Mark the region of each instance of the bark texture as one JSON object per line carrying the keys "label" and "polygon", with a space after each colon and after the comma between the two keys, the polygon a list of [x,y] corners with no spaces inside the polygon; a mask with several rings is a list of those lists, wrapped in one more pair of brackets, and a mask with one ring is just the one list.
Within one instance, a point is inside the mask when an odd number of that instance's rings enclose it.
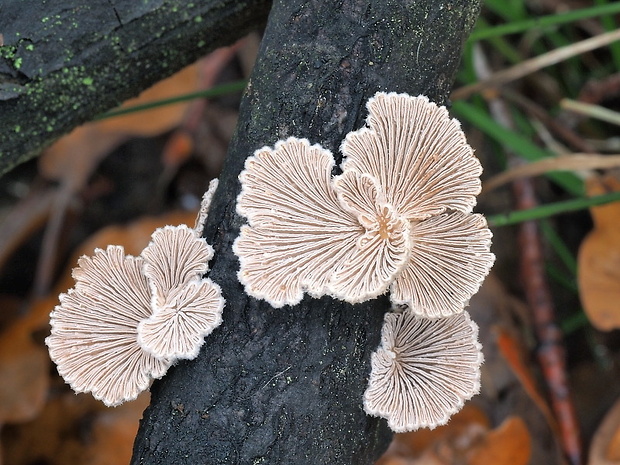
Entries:
{"label": "bark texture", "polygon": [[52,1],[30,0],[2,0],[0,8],[0,139],[0,176],[19,163],[39,154],[43,148],[78,125],[134,96],[154,83],[174,73],[217,47],[232,43],[252,29],[263,26],[271,4],[271,0],[204,0],[193,3],[177,0],[74,0]]}
{"label": "bark texture", "polygon": [[425,94],[440,104],[445,101],[460,59],[462,45],[476,18],[480,7],[478,0],[275,0],[257,62],[241,106],[240,120],[206,225],[205,235],[216,251],[210,277],[221,286],[227,301],[222,325],[209,336],[197,360],[180,364],[152,386],[152,404],[146,411],[135,443],[132,464],[141,464],[371,464],[386,448],[391,436],[384,421],[364,415],[362,399],[370,369],[370,354],[378,346],[383,314],[388,308],[387,297],[352,306],[329,298],[303,300],[300,305],[276,309],[246,296],[237,280],[238,261],[230,249],[243,221],[235,212],[235,200],[240,188],[237,178],[246,157],[259,148],[290,136],[304,137],[336,153],[346,133],[363,125],[366,100],[380,90]]}

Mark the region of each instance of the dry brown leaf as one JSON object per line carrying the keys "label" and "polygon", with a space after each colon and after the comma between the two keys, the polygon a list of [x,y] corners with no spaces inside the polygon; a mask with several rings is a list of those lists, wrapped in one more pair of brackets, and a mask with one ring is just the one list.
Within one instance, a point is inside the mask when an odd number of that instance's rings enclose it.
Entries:
{"label": "dry brown leaf", "polygon": [[414,432],[396,434],[390,446],[383,456],[377,461],[375,465],[392,465],[409,464],[421,463],[444,463],[435,456],[437,449],[445,449],[447,444],[457,443],[466,444],[474,437],[490,428],[489,419],[483,411],[472,403],[467,403],[460,411],[451,418],[448,424],[436,428],[432,430],[424,428]]}
{"label": "dry brown leaf", "polygon": [[491,431],[483,438],[481,443],[477,444],[470,453],[468,463],[470,465],[525,465],[529,464],[531,455],[531,436],[523,420],[517,416],[512,416],[507,418],[495,429]]}
{"label": "dry brown leaf", "polygon": [[133,443],[138,430],[139,422],[143,411],[148,405],[150,396],[146,393],[141,395],[134,401],[122,405],[116,408],[103,411],[98,414],[93,421],[90,439],[85,448],[85,459],[83,463],[89,465],[116,465],[129,464],[132,454]]}
{"label": "dry brown leaf", "polygon": [[[131,136],[152,136],[166,131],[180,123],[189,104],[187,103],[172,105],[89,123],[79,127],[66,136],[60,139],[42,154],[39,160],[39,171],[45,178],[62,182],[71,186],[71,190],[79,189],[83,186],[99,161],[117,145]],[[122,107],[132,106],[170,97],[197,90],[198,86],[197,64],[193,64],[174,75],[156,84],[142,93],[139,97],[126,101]]]}
{"label": "dry brown leaf", "polygon": [[545,417],[549,425],[554,431],[558,432],[559,428],[556,420],[547,402],[539,390],[534,376],[531,370],[524,360],[524,351],[517,339],[510,334],[510,332],[499,326],[493,329],[497,336],[497,345],[500,352],[521,384],[524,390],[536,405],[541,412]]}
{"label": "dry brown leaf", "polygon": [[588,461],[588,465],[620,465],[620,400],[618,400],[606,415],[593,437],[590,448]]}
{"label": "dry brown leaf", "polygon": [[[582,242],[578,256],[578,280],[581,302],[590,321],[598,330],[608,331],[620,327],[620,227],[620,203],[617,202],[590,208],[594,223],[594,228]],[[620,191],[620,180],[610,175],[602,177],[592,177],[587,180],[586,187],[588,195],[592,196],[610,192]]]}
{"label": "dry brown leaf", "polygon": [[[43,153],[39,161],[40,172],[46,178],[72,184],[74,189],[82,187],[90,174],[101,158],[111,151],[117,145],[130,137],[151,137],[167,131],[181,124],[188,110],[193,104],[192,100],[92,122],[79,127],[58,141]],[[218,74],[234,54],[235,47],[225,47],[215,51],[203,59],[156,84],[143,92],[138,97],[125,101],[120,108],[127,108],[174,97],[213,85]]]}
{"label": "dry brown leaf", "polygon": [[397,434],[388,450],[375,465],[450,465],[456,463],[471,465],[527,465],[531,457],[531,436],[523,420],[517,416],[509,416],[496,428],[491,430],[486,415],[475,406],[468,404],[463,410],[453,417],[449,424],[433,430],[422,430],[411,433]]}
{"label": "dry brown leaf", "polygon": [[35,343],[32,334],[47,328],[50,305],[50,301],[40,301],[27,315],[15,321],[0,334],[0,424],[29,421],[36,416],[44,405],[49,385],[49,367],[50,363],[47,351],[43,345]]}
{"label": "dry brown leaf", "polygon": [[143,410],[149,403],[150,393],[143,393],[134,401],[112,409],[107,408],[91,396],[84,394],[77,395],[67,392],[53,397],[45,406],[41,414],[35,420],[21,425],[12,426],[3,433],[5,465],[21,465],[29,463],[44,463],[50,465],[114,465],[128,464],[134,439]]}

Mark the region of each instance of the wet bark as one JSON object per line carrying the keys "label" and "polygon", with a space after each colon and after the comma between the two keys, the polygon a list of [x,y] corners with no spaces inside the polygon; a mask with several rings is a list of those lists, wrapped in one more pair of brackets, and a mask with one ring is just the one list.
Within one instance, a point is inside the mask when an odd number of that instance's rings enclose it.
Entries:
{"label": "wet bark", "polygon": [[42,2],[38,0],[2,0],[0,7],[0,143],[0,176],[19,163],[39,154],[43,148],[78,125],[136,95],[154,83],[172,74],[218,47],[232,43],[252,29],[263,27],[271,4],[271,0],[204,0],[192,3],[179,0],[89,0],[67,0]]}
{"label": "wet bark", "polygon": [[243,221],[235,212],[235,200],[240,188],[237,178],[246,157],[259,148],[289,136],[304,137],[331,150],[339,159],[338,148],[346,133],[360,127],[365,119],[365,101],[379,90],[428,95],[432,100],[444,103],[459,62],[462,45],[480,10],[478,0],[344,0],[275,0],[257,62],[241,106],[240,119],[206,225],[205,235],[216,250],[210,277],[221,286],[227,302],[222,325],[209,336],[197,360],[181,363],[152,386],[152,404],[145,412],[134,448],[133,464],[371,464],[386,448],[391,437],[384,421],[364,415],[362,399],[370,369],[370,354],[378,346],[383,314],[388,308],[387,297],[352,306],[329,298],[316,299],[306,298],[298,306],[276,309],[246,296],[237,280],[238,261],[230,249]]}

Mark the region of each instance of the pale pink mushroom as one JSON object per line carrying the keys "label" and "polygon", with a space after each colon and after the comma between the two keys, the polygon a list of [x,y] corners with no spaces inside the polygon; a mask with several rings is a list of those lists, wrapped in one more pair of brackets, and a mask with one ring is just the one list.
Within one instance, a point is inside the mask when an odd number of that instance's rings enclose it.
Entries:
{"label": "pale pink mushroom", "polygon": [[196,219],[194,229],[198,237],[202,236],[204,226],[206,222],[208,216],[208,212],[214,195],[219,183],[219,179],[215,178],[210,181],[209,186],[207,190],[203,195],[201,202],[200,208]]}
{"label": "pale pink mushroom", "polygon": [[342,165],[343,172],[354,171],[368,174],[378,181],[387,203],[411,224],[411,250],[409,261],[390,287],[392,303],[407,304],[413,312],[431,317],[447,316],[462,311],[487,275],[495,259],[490,249],[492,235],[483,216],[470,214],[480,191],[480,176],[482,169],[456,119],[451,119],[445,107],[438,106],[422,96],[417,97],[401,94],[379,92],[367,104],[369,114],[366,127],[348,134],[341,147],[345,159]]}
{"label": "pale pink mushroom", "polygon": [[140,347],[137,341],[137,329],[139,322],[151,315],[150,294],[146,279],[142,273],[143,259],[138,257],[125,256],[122,246],[109,246],[106,251],[97,248],[93,257],[82,256],[73,272],[76,283],[75,287],[60,296],[60,303],[51,314],[51,334],[46,340],[51,359],[56,363],[59,373],[76,392],[92,392],[93,396],[109,406],[115,406],[136,398],[140,392],[148,388],[154,378],[159,378],[165,374],[170,364],[169,360],[154,357]]}
{"label": "pale pink mushroom", "polygon": [[[379,207],[374,203],[378,194],[372,179],[347,177],[335,189],[330,175],[335,162],[330,152],[303,139],[290,138],[277,144],[273,150],[267,147],[259,150],[246,161],[245,169],[240,176],[242,190],[238,198],[237,211],[248,218],[249,225],[243,226],[233,248],[240,261],[239,279],[250,296],[267,300],[274,308],[298,303],[306,292],[315,297],[331,294],[350,302],[358,302],[372,298],[386,291],[389,284],[406,261],[407,249],[402,230],[374,240],[357,218],[361,215],[374,215]],[[381,254],[394,256],[395,265],[387,268],[381,266]],[[360,198],[344,207],[338,199],[338,195]],[[398,221],[391,216],[386,221]],[[400,222],[402,229],[408,227]]]}
{"label": "pale pink mushroom", "polygon": [[141,347],[158,358],[179,359],[193,359],[197,356],[206,336],[221,324],[224,303],[219,286],[208,279],[194,280],[171,292],[164,307],[159,308],[147,319],[141,321],[138,327],[138,341]]}
{"label": "pale pink mushroom", "polygon": [[479,329],[471,320],[468,313],[464,312],[444,318],[430,319],[406,311],[402,313],[386,313],[382,331],[381,346],[372,354],[370,376],[367,389],[364,395],[364,409],[369,414],[387,419],[389,427],[396,432],[412,431],[424,427],[432,428],[447,423],[451,415],[460,410],[466,400],[478,393],[480,386],[480,366],[483,360],[480,344],[477,339]]}
{"label": "pale pink mushroom", "polygon": [[408,263],[411,246],[409,222],[399,215],[397,211],[388,203],[376,179],[367,174],[361,174],[355,171],[349,171],[335,178],[333,184],[342,207],[355,215],[359,223],[364,229],[363,235],[357,239],[356,247],[353,252],[334,268],[330,284],[331,295],[353,303],[372,298],[384,293],[388,287]]}
{"label": "pale pink mushroom", "polygon": [[191,359],[196,357],[206,335],[221,323],[224,303],[219,286],[203,276],[208,270],[208,263],[214,252],[195,229],[182,225],[161,227],[153,233],[152,240],[139,257],[125,256],[122,246],[109,246],[106,251],[97,249],[93,257],[82,257],[73,272],[76,283],[75,287],[59,297],[61,302],[51,314],[52,333],[46,340],[52,360],[56,362],[59,372],[76,392],[90,392],[110,407],[135,398],[140,392],[148,388],[153,379],[163,376],[170,365],[179,358]]}
{"label": "pale pink mushroom", "polygon": [[379,92],[367,102],[368,115],[365,128],[348,133],[340,148],[345,158],[342,164],[343,171],[352,170],[369,174],[378,180],[388,202],[409,220],[420,220],[442,213],[447,209],[468,213],[472,211],[481,188],[480,175],[483,169],[467,142],[458,120],[451,119],[445,107],[436,105],[423,96],[413,97],[406,94],[387,93]]}
{"label": "pale pink mushroom", "polygon": [[195,230],[185,225],[167,226],[155,230],[148,246],[142,251],[141,255],[144,259],[144,273],[150,285],[152,297],[152,307],[155,312],[159,308],[165,307],[172,291],[181,287],[185,284],[201,278],[209,270],[208,263],[213,255],[213,250],[206,240],[197,236]]}
{"label": "pale pink mushroom", "polygon": [[353,303],[371,299],[391,289],[392,302],[409,306],[413,312],[434,318],[461,312],[479,286],[495,260],[490,248],[491,233],[483,217],[471,213],[480,189],[481,167],[456,120],[450,118],[446,109],[431,102],[425,97],[411,97],[405,94],[379,93],[368,102],[368,126],[348,134],[341,147],[344,157],[341,176],[331,177],[334,162],[330,152],[303,139],[290,138],[277,143],[274,149],[262,148],[249,158],[239,178],[242,186],[237,205],[238,213],[248,219],[233,247],[240,261],[239,278],[249,295],[266,300],[275,307],[298,303],[305,292],[315,297],[329,295]]}
{"label": "pale pink mushroom", "polygon": [[138,343],[147,351],[157,357],[165,359],[192,359],[196,357],[204,341],[204,337],[209,334],[221,323],[224,304],[220,288],[209,279],[201,277],[208,271],[208,262],[213,254],[213,249],[207,244],[205,239],[198,237],[196,231],[184,225],[159,228],[153,233],[151,243],[143,250],[144,266],[143,271],[148,281],[152,297],[151,303],[152,315],[141,323],[138,329]]}
{"label": "pale pink mushroom", "polygon": [[407,304],[413,312],[430,317],[448,316],[462,311],[472,295],[476,293],[494,262],[494,255],[489,252],[492,235],[483,216],[479,214],[469,214],[456,211],[431,217],[423,221],[411,223],[411,237],[413,245],[409,262],[390,288],[391,301],[396,304]]}

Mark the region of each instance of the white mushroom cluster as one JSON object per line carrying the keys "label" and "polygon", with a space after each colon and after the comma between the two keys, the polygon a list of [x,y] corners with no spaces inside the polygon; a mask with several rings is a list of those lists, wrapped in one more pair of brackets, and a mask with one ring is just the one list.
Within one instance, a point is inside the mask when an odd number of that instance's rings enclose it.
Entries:
{"label": "white mushroom cluster", "polygon": [[[59,373],[76,392],[92,392],[93,396],[111,407],[134,399],[156,379],[162,377],[176,360],[195,358],[207,335],[221,323],[224,303],[219,286],[204,276],[208,271],[208,263],[214,251],[200,235],[201,231],[181,225],[161,227],[153,233],[151,242],[138,257],[126,255],[122,246],[108,246],[106,250],[96,249],[94,255],[81,257],[73,273],[76,286],[60,296],[60,303],[51,314],[51,334],[46,340],[51,359],[56,363]],[[213,182],[205,198],[201,212],[205,212],[217,183]]]}
{"label": "white mushroom cluster", "polygon": [[481,165],[468,144],[457,120],[450,118],[446,109],[431,102],[425,97],[412,97],[405,94],[379,93],[368,101],[368,126],[348,134],[341,147],[344,158],[341,175],[333,177],[334,159],[329,151],[304,139],[291,138],[277,143],[274,148],[264,147],[247,160],[240,178],[242,187],[237,204],[238,213],[248,218],[233,248],[240,261],[239,279],[250,296],[268,301],[274,307],[297,304],[306,292],[315,298],[328,295],[353,303],[369,300],[389,291],[393,304],[406,304],[414,313],[430,317],[448,316],[460,312],[478,289],[494,261],[490,248],[492,235],[482,215],[471,213],[480,189]]}
{"label": "white mushroom cluster", "polygon": [[483,216],[472,212],[481,189],[480,176],[482,169],[457,120],[450,118],[447,110],[422,96],[380,92],[368,101],[367,127],[349,133],[340,147],[343,157],[340,174],[333,177],[334,159],[329,151],[304,139],[290,138],[254,152],[239,177],[242,189],[237,200],[237,211],[249,221],[243,226],[233,248],[240,261],[239,279],[248,294],[278,307],[299,303],[305,292],[314,298],[327,295],[352,303],[364,302],[389,291],[392,304],[406,311],[386,314],[381,346],[373,356],[372,371],[363,403],[368,414],[385,417],[394,431],[407,431],[442,424],[478,391],[482,357],[475,324],[463,310],[488,273],[495,259],[490,249],[492,235]]}

